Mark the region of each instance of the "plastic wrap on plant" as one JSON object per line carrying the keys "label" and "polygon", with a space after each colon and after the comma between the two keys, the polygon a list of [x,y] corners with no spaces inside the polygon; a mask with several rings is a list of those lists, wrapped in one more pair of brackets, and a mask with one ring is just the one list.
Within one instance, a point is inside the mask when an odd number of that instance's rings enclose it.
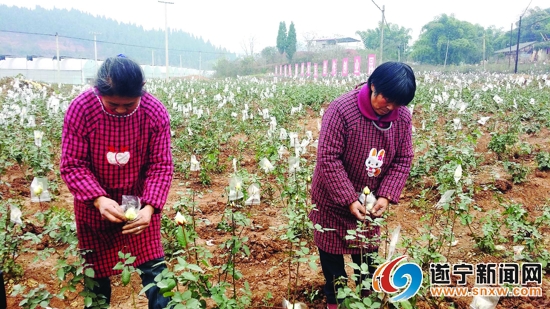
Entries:
{"label": "plastic wrap on plant", "polygon": [[258,185],[256,184],[251,184],[248,188],[247,190],[249,198],[245,201],[245,205],[259,205],[260,203],[260,189]]}
{"label": "plastic wrap on plant", "polygon": [[359,197],[358,200],[362,205],[365,205],[365,208],[370,214],[373,207],[377,200],[373,192],[370,192],[370,189],[367,195],[365,192],[362,192]]}
{"label": "plastic wrap on plant", "polygon": [[121,205],[120,205],[123,211],[125,211],[130,208],[135,208],[133,209],[139,210],[141,207],[140,201],[139,197],[132,195],[122,195],[122,201]]}
{"label": "plastic wrap on plant", "polygon": [[399,239],[400,235],[400,233],[401,225],[398,225],[394,230],[391,235],[389,248],[388,251],[387,258],[388,262],[392,257],[395,252],[395,249]]}
{"label": "plastic wrap on plant", "polygon": [[435,208],[440,208],[444,205],[450,202],[451,200],[452,195],[454,194],[455,190],[447,190],[443,195],[434,207]]}
{"label": "plastic wrap on plant", "polygon": [[51,197],[50,194],[48,190],[48,182],[47,178],[43,177],[35,177],[32,182],[30,187],[31,195],[31,202],[44,202],[51,201]]}

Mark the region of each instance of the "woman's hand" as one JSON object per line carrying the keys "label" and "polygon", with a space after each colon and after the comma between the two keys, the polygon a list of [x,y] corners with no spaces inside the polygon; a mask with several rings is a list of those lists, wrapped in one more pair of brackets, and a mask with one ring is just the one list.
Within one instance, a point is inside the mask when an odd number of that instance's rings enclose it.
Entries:
{"label": "woman's hand", "polygon": [[381,217],[388,207],[389,203],[389,201],[387,198],[383,197],[379,197],[373,207],[371,212],[374,217]]}
{"label": "woman's hand", "polygon": [[94,205],[99,211],[102,217],[102,219],[107,220],[114,223],[120,223],[126,221],[125,215],[121,208],[117,202],[111,199],[104,196],[101,196],[94,200]]}
{"label": "woman's hand", "polygon": [[349,207],[350,212],[359,220],[364,220],[366,217],[366,211],[365,206],[360,203],[359,201],[354,201]]}
{"label": "woman's hand", "polygon": [[148,228],[151,220],[151,217],[154,212],[154,207],[147,205],[140,210],[139,211],[137,217],[133,220],[124,225],[122,229],[122,234],[133,234],[135,235],[140,234]]}

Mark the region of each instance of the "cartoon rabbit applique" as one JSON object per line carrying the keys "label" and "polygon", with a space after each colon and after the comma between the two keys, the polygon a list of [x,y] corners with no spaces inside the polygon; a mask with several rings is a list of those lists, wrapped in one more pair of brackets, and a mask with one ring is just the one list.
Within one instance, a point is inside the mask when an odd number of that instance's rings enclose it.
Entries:
{"label": "cartoon rabbit applique", "polygon": [[376,148],[372,148],[370,151],[369,157],[366,159],[365,163],[367,171],[369,177],[377,177],[380,173],[381,172],[381,168],[380,168],[383,164],[383,162],[385,154],[385,149],[381,149],[378,153]]}

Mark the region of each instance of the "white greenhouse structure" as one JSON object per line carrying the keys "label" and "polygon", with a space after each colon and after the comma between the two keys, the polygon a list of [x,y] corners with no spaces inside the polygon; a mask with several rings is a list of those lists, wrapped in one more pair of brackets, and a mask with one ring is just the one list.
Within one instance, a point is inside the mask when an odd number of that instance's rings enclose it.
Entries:
{"label": "white greenhouse structure", "polygon": [[[73,84],[87,84],[92,82],[96,75],[97,69],[103,62],[89,59],[65,58],[62,55],[59,62],[56,58],[35,56],[20,57],[0,56],[0,78],[9,77],[14,77],[18,75],[23,75],[26,79],[50,83]],[[175,78],[193,75],[211,76],[213,71],[202,71],[195,69],[173,67],[169,67],[169,78]],[[146,79],[159,79],[166,78],[166,66],[161,66],[141,65],[143,69]]]}

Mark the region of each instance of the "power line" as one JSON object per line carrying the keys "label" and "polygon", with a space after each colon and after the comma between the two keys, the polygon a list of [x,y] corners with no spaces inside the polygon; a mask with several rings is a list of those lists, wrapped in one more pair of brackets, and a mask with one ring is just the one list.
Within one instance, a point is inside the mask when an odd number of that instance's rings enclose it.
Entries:
{"label": "power line", "polygon": [[[97,40],[96,42],[107,44],[111,44],[116,45],[134,47],[161,50],[165,48],[160,47],[146,46],[142,45],[132,44],[113,42],[101,40]],[[31,32],[17,31],[0,29],[0,32],[10,33],[34,35],[55,37],[55,34],[39,33]],[[192,52],[212,54],[232,54],[234,53],[222,52],[214,52],[191,50],[173,49],[169,49],[170,51],[185,52]],[[82,38],[67,36],[58,35],[59,38],[64,38],[77,40],[93,42],[93,39]]]}

